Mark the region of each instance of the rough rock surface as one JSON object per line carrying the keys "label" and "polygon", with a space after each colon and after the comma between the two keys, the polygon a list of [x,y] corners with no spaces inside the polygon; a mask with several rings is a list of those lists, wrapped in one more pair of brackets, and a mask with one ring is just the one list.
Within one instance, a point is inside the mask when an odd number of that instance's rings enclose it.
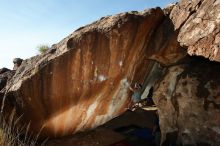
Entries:
{"label": "rough rock surface", "polygon": [[170,17],[175,25],[175,29],[180,29],[180,32],[178,36],[178,40],[180,44],[187,47],[188,54],[192,55],[203,56],[212,60],[216,61],[220,61],[220,0],[181,0],[180,3],[175,6],[172,11],[170,15]]}
{"label": "rough rock surface", "polygon": [[176,134],[177,141],[185,145],[190,144],[205,144],[218,145],[220,142],[220,115],[220,80],[219,76],[220,72],[220,63],[210,62],[202,58],[195,57],[187,62],[167,68],[165,74],[155,87],[154,100],[158,108],[160,117],[160,123],[162,132],[162,136],[165,140],[169,135]]}
{"label": "rough rock surface", "polygon": [[105,17],[87,26],[80,28],[59,43],[54,46],[44,54],[24,61],[17,71],[13,79],[8,83],[7,96],[16,107],[17,114],[22,114],[24,124],[30,123],[30,129],[37,134],[42,128],[41,136],[57,137],[70,134],[92,128],[102,124],[124,112],[129,102],[130,93],[128,88],[136,82],[142,83],[153,66],[152,59],[156,60],[165,64],[172,64],[185,57],[186,53],[179,45],[177,41],[177,34],[174,30],[173,25],[160,8],[138,12],[124,13],[113,16]]}
{"label": "rough rock surface", "polygon": [[[15,73],[15,72],[16,71],[5,68],[1,68],[0,71],[0,106],[1,104],[0,108],[0,111],[3,112],[2,110],[2,106],[5,104],[2,104],[4,101],[4,97],[6,90],[6,85],[8,81],[12,78]],[[12,108],[10,104],[8,104],[4,106],[5,108],[4,116],[5,115],[6,117],[6,115],[8,116],[13,107]],[[8,99],[7,100],[8,102]]]}
{"label": "rough rock surface", "polygon": [[0,68],[0,90],[2,90],[6,85],[8,78],[8,73],[10,70],[6,68],[2,68],[1,70]]}
{"label": "rough rock surface", "polygon": [[5,68],[1,68],[0,71],[0,91],[5,89],[3,88],[6,86],[7,82],[7,81],[11,79],[15,72],[9,69]]}
{"label": "rough rock surface", "polygon": [[19,58],[14,58],[13,61],[14,65],[13,70],[17,70],[18,68],[22,63],[23,59]]}

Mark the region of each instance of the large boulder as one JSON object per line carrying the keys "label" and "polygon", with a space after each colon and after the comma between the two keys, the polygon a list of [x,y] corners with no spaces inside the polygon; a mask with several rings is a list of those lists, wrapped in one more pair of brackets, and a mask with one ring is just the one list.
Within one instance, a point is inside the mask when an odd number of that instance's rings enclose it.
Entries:
{"label": "large boulder", "polygon": [[180,47],[177,41],[177,32],[174,32],[173,24],[160,8],[156,8],[139,12],[122,13],[114,16],[104,17],[97,21],[84,27],[80,28],[59,43],[55,45],[44,54],[24,60],[16,72],[16,74],[8,84],[6,97],[10,98],[16,108],[17,114],[22,116],[22,124],[30,124],[30,130],[36,134],[41,130],[41,136],[52,137],[58,137],[93,128],[100,125],[124,112],[130,100],[131,92],[129,92],[129,86],[137,82],[144,83],[146,76],[153,66],[154,59],[167,65],[172,64],[177,62],[186,56],[186,51]]}
{"label": "large boulder", "polygon": [[[187,145],[196,144],[200,145],[204,144],[219,145],[220,129],[220,118],[219,97],[220,93],[219,68],[219,63],[211,62],[209,60],[220,61],[219,48],[219,31],[220,27],[219,22],[219,0],[183,0],[175,5],[171,5],[163,10],[159,8],[151,9],[140,12],[135,12],[123,13],[113,16],[104,17],[97,21],[91,24],[80,28],[59,43],[54,45],[45,53],[23,61],[21,65],[17,70],[15,75],[7,84],[5,97],[10,104],[14,106],[18,116],[22,115],[20,122],[29,126],[30,132],[36,134],[41,131],[41,137],[59,137],[77,132],[94,128],[123,113],[130,100],[131,93],[128,88],[137,82],[143,84],[144,90],[142,97],[145,98],[151,88],[154,87],[154,95],[153,99],[158,107],[159,113],[162,136],[162,144],[177,142]],[[188,56],[187,54],[192,55],[204,56],[201,58]]]}
{"label": "large boulder", "polygon": [[193,144],[202,145],[206,144],[214,145],[218,145],[220,142],[220,95],[220,80],[219,76],[220,72],[220,63],[211,62],[208,60],[201,58],[195,57],[186,62],[182,64],[173,66],[166,68],[166,72],[159,82],[155,85],[154,96],[154,101],[158,107],[160,118],[160,123],[162,135],[164,143],[170,143],[171,140],[177,143],[181,143],[184,145],[189,145]]}
{"label": "large boulder", "polygon": [[[220,70],[220,64],[215,62],[210,62],[211,59],[220,63],[220,53],[219,49],[220,43],[219,35],[220,27],[220,0],[182,0],[177,4],[175,5],[170,14],[170,17],[178,34],[178,40],[182,46],[186,49],[189,55],[193,55],[205,57],[206,59],[195,57],[190,57],[180,64],[175,64],[164,68],[165,72],[162,77],[160,76],[159,80],[154,80],[155,85],[154,96],[154,100],[159,110],[161,131],[162,131],[162,140],[165,144],[174,142],[178,142],[187,145],[219,145],[220,129],[220,82],[219,78]],[[151,75],[147,77],[152,79]]]}

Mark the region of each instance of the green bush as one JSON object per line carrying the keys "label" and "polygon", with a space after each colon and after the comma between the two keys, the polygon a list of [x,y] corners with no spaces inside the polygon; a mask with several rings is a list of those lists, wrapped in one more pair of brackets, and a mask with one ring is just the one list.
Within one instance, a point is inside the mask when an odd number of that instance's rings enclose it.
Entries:
{"label": "green bush", "polygon": [[46,52],[50,47],[47,45],[39,45],[37,48],[40,53],[42,54]]}

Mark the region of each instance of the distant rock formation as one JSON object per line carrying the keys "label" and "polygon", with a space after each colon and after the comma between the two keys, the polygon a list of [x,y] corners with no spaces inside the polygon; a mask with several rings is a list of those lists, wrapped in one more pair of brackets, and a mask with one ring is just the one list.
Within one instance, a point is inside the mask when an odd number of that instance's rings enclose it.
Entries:
{"label": "distant rock formation", "polygon": [[220,131],[220,107],[220,81],[219,76],[220,72],[219,63],[215,62],[211,62],[207,59],[196,57],[192,57],[186,54],[203,56],[211,60],[220,61],[219,50],[219,31],[220,27],[219,22],[219,0],[193,0],[191,1],[183,0],[175,5],[171,5],[163,10],[159,8],[151,9],[140,12],[134,12],[122,13],[114,16],[104,17],[97,21],[91,24],[80,28],[59,43],[55,45],[45,53],[23,61],[13,78],[7,84],[5,105],[9,104],[14,106],[18,115],[23,115],[22,124],[30,124],[30,131],[37,134],[41,128],[41,137],[58,137],[94,128],[123,113],[130,100],[129,86],[137,82],[142,83],[145,88],[143,98],[147,95],[150,88],[154,86],[153,98],[158,108],[163,142],[167,142],[169,135],[174,133],[178,142],[186,144],[210,144],[215,145],[219,143]]}
{"label": "distant rock formation", "polygon": [[18,58],[14,58],[13,61],[14,65],[13,70],[17,70],[17,69],[21,64],[23,60],[24,59]]}
{"label": "distant rock formation", "polygon": [[[5,100],[4,97],[6,90],[6,85],[8,81],[12,78],[15,73],[15,72],[16,71],[5,68],[1,68],[0,71],[0,106],[1,104],[0,109],[2,115],[3,113],[5,117],[8,117],[10,114],[13,108],[13,106],[10,106],[12,105],[8,102],[8,98],[6,99]],[[4,105],[5,101],[6,100],[7,104],[5,105]],[[2,111],[2,108],[4,107],[4,110],[5,112]]]}
{"label": "distant rock formation", "polygon": [[15,72],[10,70],[10,69],[5,68],[1,68],[0,71],[0,92],[6,85],[7,81],[11,79]]}

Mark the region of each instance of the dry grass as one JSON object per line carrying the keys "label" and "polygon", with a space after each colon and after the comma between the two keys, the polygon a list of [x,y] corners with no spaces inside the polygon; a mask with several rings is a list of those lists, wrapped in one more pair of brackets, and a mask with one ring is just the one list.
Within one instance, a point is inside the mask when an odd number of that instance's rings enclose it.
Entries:
{"label": "dry grass", "polygon": [[[4,116],[0,115],[0,120],[1,124],[0,131],[0,146],[35,146],[37,145],[37,140],[40,133],[36,136],[32,136],[29,131],[29,125],[24,125],[21,127],[19,123],[21,119],[21,117],[17,118],[15,118],[15,111],[14,109],[11,115],[10,114],[9,121],[8,119],[6,123],[6,120],[2,117]],[[38,144],[39,145],[43,145],[44,141],[42,144]]]}

